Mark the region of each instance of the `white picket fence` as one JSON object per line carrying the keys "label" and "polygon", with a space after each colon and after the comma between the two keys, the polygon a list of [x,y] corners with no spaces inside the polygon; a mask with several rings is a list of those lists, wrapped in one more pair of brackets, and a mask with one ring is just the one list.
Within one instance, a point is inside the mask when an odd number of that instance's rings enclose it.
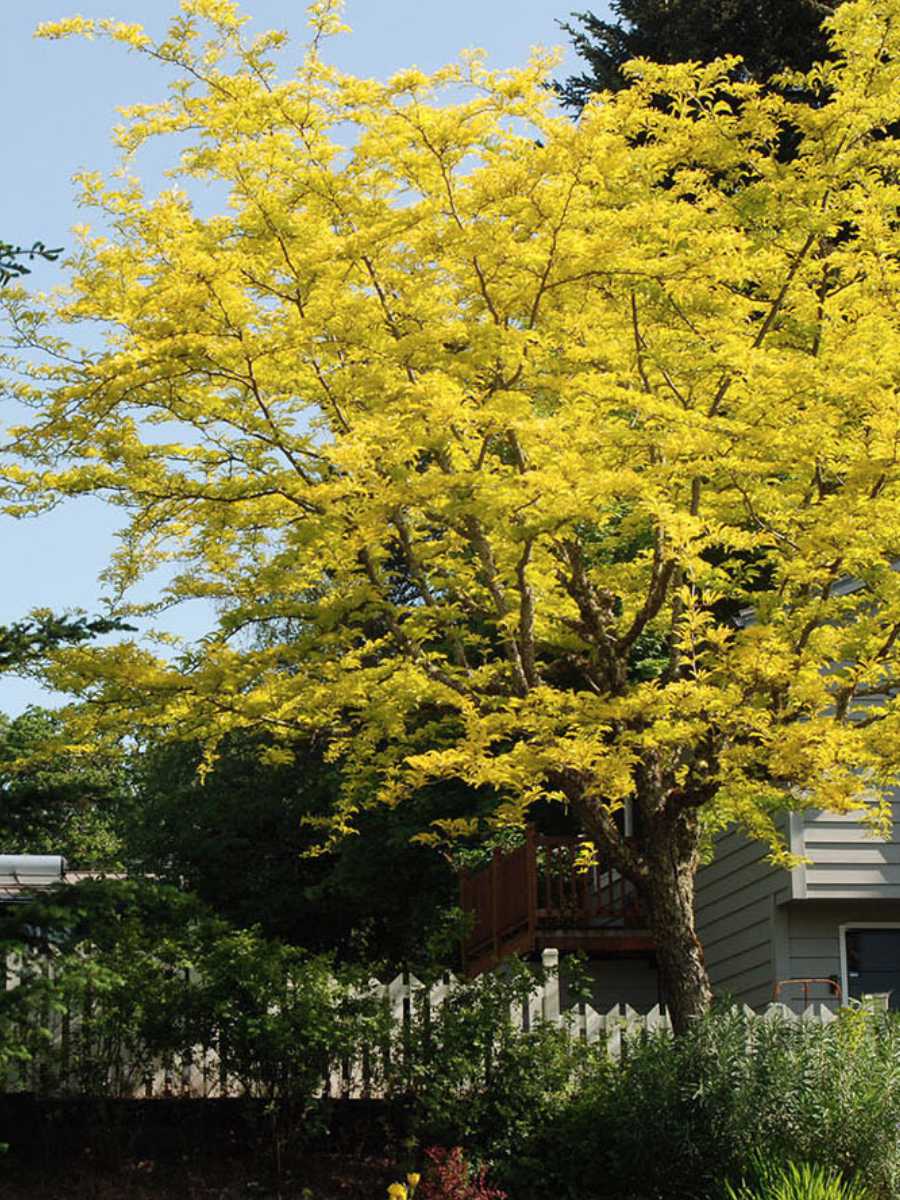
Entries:
{"label": "white picket fence", "polygon": [[[544,971],[527,996],[510,1006],[510,1025],[527,1033],[543,1022],[566,1030],[574,1038],[604,1045],[607,1054],[617,1061],[634,1044],[652,1033],[671,1030],[669,1017],[658,1005],[643,1014],[623,1003],[601,1012],[586,1004],[562,1008],[557,950],[545,950],[542,955]],[[393,1035],[390,1046],[365,1046],[330,1072],[321,1089],[324,1096],[349,1098],[373,1097],[384,1094],[380,1081],[385,1054],[402,1056],[406,1038],[420,1022],[437,1020],[441,1007],[462,984],[451,974],[429,988],[413,976],[399,975],[387,985],[372,979],[367,994],[385,1006]],[[216,1097],[245,1094],[245,1086],[228,1071],[226,1046],[192,1046],[167,1063],[130,1063],[120,1060],[111,1065],[104,1089],[108,1094],[149,1097],[170,1096]],[[828,1024],[838,1019],[834,1007],[825,1001],[812,1003],[800,1012],[782,1003],[772,1003],[759,1013],[745,1006],[744,1013],[755,1021]],[[5,1091],[41,1090],[41,1064],[36,1062],[15,1067],[0,1084]],[[74,1033],[74,1024],[64,1014],[53,1021],[56,1058],[66,1060],[66,1041]],[[14,974],[7,973],[6,987],[15,986]],[[394,1072],[394,1078],[402,1078],[402,1069]]]}
{"label": "white picket fence", "polygon": [[[601,1013],[588,1004],[562,1009],[557,949],[545,949],[542,954],[545,981],[536,981],[533,989],[521,1006],[514,1004],[510,1011],[512,1022],[525,1032],[541,1021],[563,1026],[576,1036],[590,1042],[605,1040],[609,1051],[614,1057],[617,1053],[613,1036],[617,1032],[632,1037],[672,1028],[667,1014],[658,1004],[643,1014],[626,1004],[618,1004]],[[458,985],[458,981],[450,975],[429,989],[413,976],[398,976],[388,985],[372,980],[373,994],[380,997],[390,1009],[394,1023],[411,1022],[414,1013],[427,1004],[434,1013]],[[751,1018],[770,1021],[783,1020],[827,1025],[835,1020],[837,1004],[832,1000],[813,1001],[800,1010],[783,1003],[771,1003],[759,1012],[745,1005],[742,1011]]]}
{"label": "white picket fence", "polygon": [[[563,1009],[557,949],[545,949],[542,954],[543,980],[538,981],[522,1003],[513,1004],[510,1009],[511,1024],[526,1033],[540,1023],[548,1023],[568,1031],[571,1036],[592,1043],[603,1043],[607,1054],[618,1062],[629,1046],[658,1031],[672,1032],[668,1013],[658,1005],[643,1014],[627,1004],[617,1004],[602,1013],[586,1003]],[[372,993],[389,1008],[393,1027],[409,1026],[427,1010],[434,1016],[460,983],[452,975],[428,988],[413,976],[398,976],[388,985],[372,980]],[[759,1012],[744,1004],[742,1012],[753,1021],[778,1022],[826,1026],[837,1020],[837,1004],[833,1001],[814,1001],[799,1010],[782,1003],[771,1003]],[[355,1061],[332,1073],[326,1084],[326,1094],[351,1098],[370,1094],[360,1062]]]}

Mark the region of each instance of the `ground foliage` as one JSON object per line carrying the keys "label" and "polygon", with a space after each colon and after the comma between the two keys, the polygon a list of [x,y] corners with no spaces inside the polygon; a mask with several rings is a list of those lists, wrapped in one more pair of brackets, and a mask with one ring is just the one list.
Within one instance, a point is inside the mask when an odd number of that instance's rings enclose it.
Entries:
{"label": "ground foliage", "polygon": [[870,1196],[889,1200],[900,1194],[900,1030],[895,1015],[885,1019],[846,1009],[836,1023],[825,1028],[793,1022],[749,1021],[739,1010],[723,1011],[695,1024],[687,1035],[676,1040],[652,1035],[615,1064],[600,1056],[587,1059],[571,1097],[532,1129],[500,1176],[514,1197],[566,1196],[616,1200],[701,1200],[722,1194],[725,1182],[749,1177],[755,1161],[758,1179],[775,1176],[789,1162],[814,1164],[847,1180],[857,1179]]}
{"label": "ground foliage", "polygon": [[[583,1200],[710,1200],[755,1170],[760,1180],[791,1161],[860,1182],[871,1200],[895,1200],[900,1191],[900,1028],[896,1015],[845,1009],[833,1024],[754,1018],[728,1006],[693,1024],[680,1039],[659,1033],[629,1039],[620,1060],[607,1059],[605,1048],[538,1021],[524,1033],[510,1014],[533,980],[524,966],[470,982],[404,1029],[366,1002],[359,977],[332,974],[330,964],[244,931],[230,930],[181,894],[155,885],[83,885],[60,894],[52,909],[19,913],[20,926],[3,930],[3,947],[20,953],[38,937],[39,922],[54,933],[40,949],[53,955],[54,976],[38,969],[0,997],[0,1070],[21,1069],[46,1101],[52,1139],[54,1097],[93,1098],[98,1118],[90,1145],[109,1162],[128,1161],[140,1113],[117,1109],[115,1098],[137,1086],[151,1061],[177,1063],[186,1045],[224,1038],[228,1068],[247,1090],[246,1108],[223,1114],[219,1101],[185,1101],[184,1118],[175,1118],[173,1134],[142,1141],[146,1170],[164,1178],[166,1154],[193,1156],[189,1132],[205,1120],[247,1130],[229,1143],[238,1156],[242,1139],[258,1148],[260,1177],[286,1184],[304,1147],[312,1151],[341,1136],[340,1100],[316,1100],[326,1067],[368,1044],[372,1085],[390,1098],[383,1106],[368,1101],[371,1125],[342,1142],[344,1176],[357,1155],[391,1144],[396,1169],[421,1170],[427,1146],[461,1147],[470,1163],[489,1166],[487,1180],[517,1200],[541,1200],[548,1195]],[[80,1006],[85,1023],[72,1022],[67,1051],[52,1048],[46,1030],[51,1012]],[[186,987],[187,968],[199,975]],[[14,1128],[1,1134],[15,1144]]]}
{"label": "ground foliage", "polygon": [[737,1188],[730,1180],[726,1187],[727,1200],[867,1200],[869,1192],[864,1185],[855,1179],[847,1179],[841,1172],[818,1165],[791,1161],[786,1164],[777,1164],[759,1154],[744,1174]]}
{"label": "ground foliage", "polygon": [[[535,799],[571,805],[603,855],[635,883],[645,907],[678,1028],[709,1003],[710,991],[692,925],[692,880],[706,838],[733,819],[780,850],[772,816],[786,804],[887,814],[870,803],[894,778],[898,724],[893,690],[900,624],[898,491],[897,138],[885,133],[900,118],[900,0],[851,0],[829,22],[833,59],[797,81],[804,103],[734,78],[734,63],[636,67],[631,87],[588,106],[577,125],[554,110],[548,58],[500,75],[474,55],[433,75],[405,70],[384,84],[347,76],[326,63],[324,39],[341,25],[336,3],[312,5],[313,38],[297,73],[277,75],[278,33],[247,41],[237,7],[226,0],[191,0],[158,45],[140,27],[76,18],[43,26],[44,36],[103,35],[176,68],[168,100],[129,109],[117,134],[126,174],[81,176],[82,201],[110,218],[109,237],[86,232],[71,265],[71,290],[45,308],[14,288],[3,293],[16,335],[28,349],[14,393],[36,415],[11,434],[10,511],[33,511],[71,494],[100,493],[122,506],[128,521],[108,579],[120,593],[165,562],[176,576],[154,611],[197,596],[218,603],[219,625],[174,661],[132,643],[59,651],[50,679],[91,699],[73,714],[76,741],[172,736],[214,747],[235,730],[266,730],[269,761],[290,758],[295,741],[316,732],[342,767],[342,795],[322,825],[326,837],[351,836],[364,805],[401,805],[424,784],[453,778],[494,795],[498,823],[518,825]],[[130,171],[131,157],[148,139],[177,137],[172,187],[152,197]],[[104,350],[83,356],[48,333],[50,326],[107,328]],[[208,217],[193,208],[189,189],[202,182],[229,191],[228,206]],[[638,807],[640,836],[626,843],[614,818],[627,799]],[[474,832],[477,821],[438,821],[434,837]],[[264,626],[292,632],[262,643],[245,635]],[[787,128],[799,147],[787,163],[779,151]],[[36,367],[32,353],[43,338],[52,356]],[[733,622],[740,605],[754,605],[754,621]]]}

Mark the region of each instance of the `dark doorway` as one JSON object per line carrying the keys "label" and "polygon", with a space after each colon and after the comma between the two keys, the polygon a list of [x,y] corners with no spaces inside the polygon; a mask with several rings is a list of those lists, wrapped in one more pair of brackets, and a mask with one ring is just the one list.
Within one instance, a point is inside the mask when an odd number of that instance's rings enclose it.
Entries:
{"label": "dark doorway", "polygon": [[889,1007],[893,1010],[900,1010],[900,928],[850,928],[845,931],[849,996],[859,1000],[864,994],[877,993],[890,993]]}

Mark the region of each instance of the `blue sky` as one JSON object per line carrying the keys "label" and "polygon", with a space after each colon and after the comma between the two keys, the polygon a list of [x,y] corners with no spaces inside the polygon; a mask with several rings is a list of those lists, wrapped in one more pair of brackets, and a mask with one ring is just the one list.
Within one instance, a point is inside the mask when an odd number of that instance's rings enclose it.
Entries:
{"label": "blue sky", "polygon": [[[169,77],[164,68],[104,42],[41,42],[31,36],[37,23],[79,13],[143,23],[150,33],[161,33],[178,0],[73,0],[6,0],[0,6],[4,172],[6,184],[0,206],[0,239],[25,244],[39,238],[49,245],[71,245],[68,229],[86,219],[76,206],[71,176],[80,169],[108,170],[115,162],[108,131],[117,120],[115,106],[159,98]],[[599,15],[607,11],[606,4],[559,0],[347,0],[346,17],[354,33],[331,42],[330,56],[344,69],[365,76],[383,77],[412,64],[428,71],[454,58],[461,48],[483,47],[495,67],[523,63],[532,45],[568,46],[556,22],[574,9],[590,8]],[[114,544],[116,514],[98,501],[82,499],[41,517],[23,522],[0,516],[0,548],[5,569],[0,594],[0,624],[18,619],[37,606],[98,612],[102,586],[98,578]],[[244,7],[253,17],[252,29],[285,28],[302,44],[305,30],[305,0],[248,0]],[[0,710],[14,715],[30,704],[57,702],[32,681],[0,678]],[[167,625],[174,631],[192,637],[204,631],[210,614],[198,606],[172,615]],[[62,277],[58,266],[38,266],[29,282],[48,287]],[[158,176],[161,164],[147,153],[139,163],[145,180]],[[561,78],[578,67],[578,60],[569,54],[560,69]],[[284,62],[290,67],[300,52],[287,51]]]}

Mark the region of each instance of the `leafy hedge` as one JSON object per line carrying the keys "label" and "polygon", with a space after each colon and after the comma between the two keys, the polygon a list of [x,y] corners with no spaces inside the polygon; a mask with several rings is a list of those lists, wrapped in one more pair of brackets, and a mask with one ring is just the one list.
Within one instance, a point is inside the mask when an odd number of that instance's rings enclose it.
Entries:
{"label": "leafy hedge", "polygon": [[147,1076],[162,1067],[177,1074],[195,1047],[213,1047],[220,1054],[219,1073],[248,1095],[308,1108],[329,1072],[362,1041],[384,1039],[386,1018],[380,1006],[365,998],[359,973],[337,970],[330,960],[262,937],[256,930],[236,930],[210,914],[202,904],[172,888],[149,883],[105,882],[61,890],[50,904],[26,906],[6,915],[0,945],[16,975],[18,985],[0,993],[0,1069],[44,1094],[123,1095],[140,1090]]}
{"label": "leafy hedge", "polygon": [[584,1056],[576,1086],[552,1116],[523,1139],[518,1154],[501,1163],[501,1173],[517,1200],[551,1195],[582,1200],[704,1200],[722,1195],[726,1180],[739,1180],[749,1164],[762,1158],[771,1163],[807,1162],[860,1179],[874,1200],[900,1197],[900,1024],[896,1016],[877,1017],[865,1012],[845,1010],[832,1025],[751,1020],[735,1009],[715,1013],[676,1041],[659,1034],[647,1037],[618,1064],[598,1054]]}

